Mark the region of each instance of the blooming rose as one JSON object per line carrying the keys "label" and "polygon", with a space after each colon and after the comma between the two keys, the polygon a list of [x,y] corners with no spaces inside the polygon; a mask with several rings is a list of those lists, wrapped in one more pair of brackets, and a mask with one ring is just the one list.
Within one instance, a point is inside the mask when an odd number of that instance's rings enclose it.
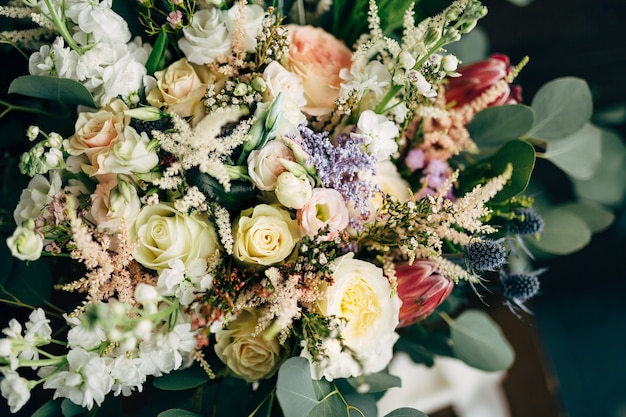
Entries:
{"label": "blooming rose", "polygon": [[179,212],[169,203],[160,203],[152,206],[144,206],[136,217],[129,233],[132,240],[136,241],[137,245],[134,255],[135,259],[145,267],[159,271],[168,267],[169,260],[180,259],[187,266],[191,265],[198,259],[207,258],[214,254],[218,247],[218,239],[213,225],[207,220],[198,215],[187,215]]}
{"label": "blooming rose", "polygon": [[194,15],[191,25],[183,29],[183,37],[178,42],[178,46],[190,62],[195,64],[202,65],[210,63],[214,61],[219,57],[227,56],[230,52],[231,48],[231,35],[226,25],[227,16],[227,12],[216,8],[198,10]]}
{"label": "blooming rose", "polygon": [[64,141],[64,147],[70,155],[78,156],[83,154],[87,156],[89,163],[82,166],[83,170],[90,175],[96,172],[99,168],[98,156],[106,157],[111,147],[116,143],[124,140],[124,130],[130,121],[123,113],[126,106],[120,101],[115,101],[111,103],[110,110],[103,109],[93,113],[84,112],[80,113],[75,124],[75,133],[69,139]]}
{"label": "blooming rose", "polygon": [[216,340],[215,351],[220,360],[226,364],[233,373],[242,378],[247,382],[254,382],[271,377],[276,372],[286,355],[286,350],[275,337],[267,341],[262,335],[255,332],[259,319],[258,313],[251,309],[244,309],[236,318],[228,323],[225,329],[219,330],[216,334]]}
{"label": "blooming rose", "polygon": [[233,250],[233,256],[239,261],[247,264],[268,266],[280,262],[290,255],[300,237],[296,220],[292,220],[288,211],[266,204],[261,204],[243,211],[235,222],[233,228],[234,245]]}
{"label": "blooming rose", "polygon": [[396,265],[395,270],[398,286],[397,290],[402,303],[399,315],[400,319],[399,327],[404,327],[419,321],[425,318],[429,315],[447,298],[452,291],[455,283],[450,279],[437,273],[436,263],[428,260],[417,260],[410,264],[406,262]]}
{"label": "blooming rose", "polygon": [[12,256],[24,261],[33,261],[40,258],[43,247],[43,241],[40,235],[39,235],[33,230],[29,228],[18,226],[12,235],[5,240],[11,252]]}
{"label": "blooming rose", "polygon": [[168,66],[166,69],[154,73],[157,80],[157,88],[151,90],[147,96],[147,101],[152,105],[156,107],[165,107],[169,111],[176,113],[181,117],[198,116],[204,111],[204,106],[202,100],[207,91],[208,84],[216,81],[215,75],[211,74],[206,66],[190,64],[186,58],[182,58]]}
{"label": "blooming rose", "polygon": [[248,173],[256,187],[261,190],[266,191],[270,191],[274,190],[278,176],[282,173],[286,171],[286,169],[280,160],[283,159],[293,161],[294,157],[290,149],[279,140],[272,140],[261,149],[252,151],[249,155],[247,160],[248,166]]}
{"label": "blooming rose", "polygon": [[314,236],[323,228],[328,227],[329,229],[325,239],[330,240],[338,236],[339,232],[348,226],[349,220],[349,212],[345,201],[339,192],[333,189],[328,188],[317,188],[313,190],[311,198],[297,213],[298,224],[303,235]]}
{"label": "blooming rose", "polygon": [[320,116],[329,113],[339,95],[341,80],[339,76],[341,69],[351,67],[351,52],[343,43],[330,34],[321,29],[310,26],[304,26],[288,25],[288,29],[290,45],[287,63],[287,69],[300,76],[303,83],[304,92],[307,103],[303,110],[311,115]]}
{"label": "blooming rose", "polygon": [[150,149],[150,140],[145,132],[138,133],[134,128],[127,126],[124,131],[125,141],[116,143],[112,146],[109,154],[103,161],[104,171],[118,174],[147,173],[151,171],[160,161],[155,149]]}
{"label": "blooming rose", "polygon": [[[245,6],[245,14],[243,24],[245,39],[245,48],[246,52],[252,53],[256,52],[257,41],[256,39],[262,29],[263,20],[265,16],[265,11],[261,6],[253,4],[249,4]],[[240,6],[238,2],[228,10],[227,16],[226,25],[231,34],[235,33],[237,27],[240,14]]]}
{"label": "blooming rose", "polygon": [[281,64],[276,61],[272,61],[266,68],[263,73],[263,78],[265,81],[269,92],[273,97],[277,97],[279,93],[283,93],[286,98],[298,107],[303,107],[306,103],[304,96],[303,84],[301,78],[295,74],[285,69]]}
{"label": "blooming rose", "polygon": [[[328,317],[333,316],[347,320],[341,332],[342,340],[352,353],[342,351],[338,341],[334,339],[328,340],[326,344],[328,357],[315,359],[311,365],[313,377],[317,379],[324,377],[329,380],[351,377],[381,371],[392,358],[394,342],[399,338],[395,331],[399,321],[400,299],[393,292],[390,284],[383,274],[381,269],[368,262],[352,258],[352,255],[344,255],[334,261],[333,283],[325,288],[324,298],[319,302],[319,312]],[[305,349],[302,356],[311,358],[311,354]],[[351,355],[356,355],[356,361]]]}

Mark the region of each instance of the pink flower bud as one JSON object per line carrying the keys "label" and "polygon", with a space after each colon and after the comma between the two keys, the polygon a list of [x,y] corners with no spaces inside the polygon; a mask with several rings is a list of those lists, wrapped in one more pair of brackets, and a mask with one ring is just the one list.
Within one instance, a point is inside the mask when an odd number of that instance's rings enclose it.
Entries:
{"label": "pink flower bud", "polygon": [[433,312],[450,294],[454,286],[454,282],[450,279],[437,273],[435,263],[427,260],[416,260],[410,266],[408,262],[401,263],[396,265],[397,290],[402,303],[399,315],[399,327],[404,327],[417,322],[425,318]]}
{"label": "pink flower bud", "polygon": [[[455,108],[471,102],[482,94],[489,88],[507,76],[510,72],[512,68],[509,58],[505,55],[501,54],[493,54],[488,59],[463,66],[457,70],[462,76],[454,78],[450,78],[446,92],[446,100],[450,103],[454,103]],[[521,102],[521,89],[518,85],[511,88],[510,85],[500,96],[488,105],[491,106]]]}

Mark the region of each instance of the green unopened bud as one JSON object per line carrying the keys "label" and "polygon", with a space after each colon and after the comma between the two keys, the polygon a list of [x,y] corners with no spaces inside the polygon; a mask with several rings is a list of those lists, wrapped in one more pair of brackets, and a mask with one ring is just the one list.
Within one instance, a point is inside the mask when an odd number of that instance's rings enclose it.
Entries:
{"label": "green unopened bud", "polygon": [[265,119],[265,130],[268,132],[272,132],[276,127],[282,116],[283,93],[281,91],[272,103]]}
{"label": "green unopened bud", "polygon": [[262,77],[255,77],[252,81],[252,86],[254,90],[258,92],[263,93],[267,90],[267,85],[265,81]]}
{"label": "green unopened bud", "polygon": [[234,95],[237,96],[243,96],[248,93],[248,85],[244,83],[238,83],[233,92]]}
{"label": "green unopened bud", "polygon": [[126,116],[140,120],[145,121],[155,121],[161,119],[163,116],[162,112],[156,107],[148,106],[142,106],[144,107],[139,107],[132,109],[127,110],[123,112]]}
{"label": "green unopened bud", "polygon": [[429,26],[426,34],[424,40],[424,44],[428,45],[432,45],[440,39],[440,33],[438,29],[432,26]]}
{"label": "green unopened bud", "polygon": [[281,163],[285,168],[285,169],[293,174],[297,177],[307,177],[308,173],[305,167],[296,162],[282,158],[278,158]]}
{"label": "green unopened bud", "polygon": [[235,166],[225,165],[224,168],[228,174],[230,179],[233,180],[240,180],[245,181],[250,180],[250,178],[247,171],[247,167],[243,166]]}
{"label": "green unopened bud", "polygon": [[49,134],[47,141],[47,145],[52,148],[58,149],[62,148],[63,140],[62,136],[57,133],[53,132]]}

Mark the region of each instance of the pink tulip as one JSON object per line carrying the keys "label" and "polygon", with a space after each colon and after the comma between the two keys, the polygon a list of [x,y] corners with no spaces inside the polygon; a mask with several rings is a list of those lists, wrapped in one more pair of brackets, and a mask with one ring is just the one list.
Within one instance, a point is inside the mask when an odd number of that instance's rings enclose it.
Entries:
{"label": "pink tulip", "polygon": [[408,262],[401,263],[396,265],[397,290],[402,303],[399,315],[399,327],[404,327],[417,322],[425,318],[433,312],[450,294],[454,286],[454,282],[450,279],[437,273],[435,263],[427,260],[416,260],[410,266]]}
{"label": "pink tulip", "polygon": [[[461,75],[460,77],[450,78],[446,93],[446,100],[449,104],[453,102],[455,107],[459,107],[469,103],[481,95],[489,88],[507,76],[512,69],[509,58],[505,55],[501,54],[494,54],[484,60],[460,67],[458,71]],[[489,104],[489,106],[494,106],[521,102],[521,88],[518,86],[507,86],[506,90],[496,99]]]}

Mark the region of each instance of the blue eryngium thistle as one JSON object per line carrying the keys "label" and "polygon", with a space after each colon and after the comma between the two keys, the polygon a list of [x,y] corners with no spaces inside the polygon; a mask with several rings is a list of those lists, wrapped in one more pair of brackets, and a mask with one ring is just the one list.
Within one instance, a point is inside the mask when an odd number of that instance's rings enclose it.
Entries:
{"label": "blue eryngium thistle", "polygon": [[539,292],[540,286],[540,282],[538,276],[547,269],[541,269],[536,271],[508,274],[502,271],[500,272],[500,282],[505,302],[514,314],[517,314],[515,310],[516,307],[530,314],[531,312],[523,303],[535,296]]}
{"label": "blue eryngium thistle", "polygon": [[513,230],[516,233],[522,236],[530,236],[542,232],[544,227],[544,222],[541,216],[532,208],[526,208],[514,211],[517,217],[512,220]]}
{"label": "blue eryngium thistle", "polygon": [[466,261],[470,269],[477,272],[490,271],[494,271],[500,268],[506,261],[506,250],[499,241],[488,239],[471,242],[466,248]]}

